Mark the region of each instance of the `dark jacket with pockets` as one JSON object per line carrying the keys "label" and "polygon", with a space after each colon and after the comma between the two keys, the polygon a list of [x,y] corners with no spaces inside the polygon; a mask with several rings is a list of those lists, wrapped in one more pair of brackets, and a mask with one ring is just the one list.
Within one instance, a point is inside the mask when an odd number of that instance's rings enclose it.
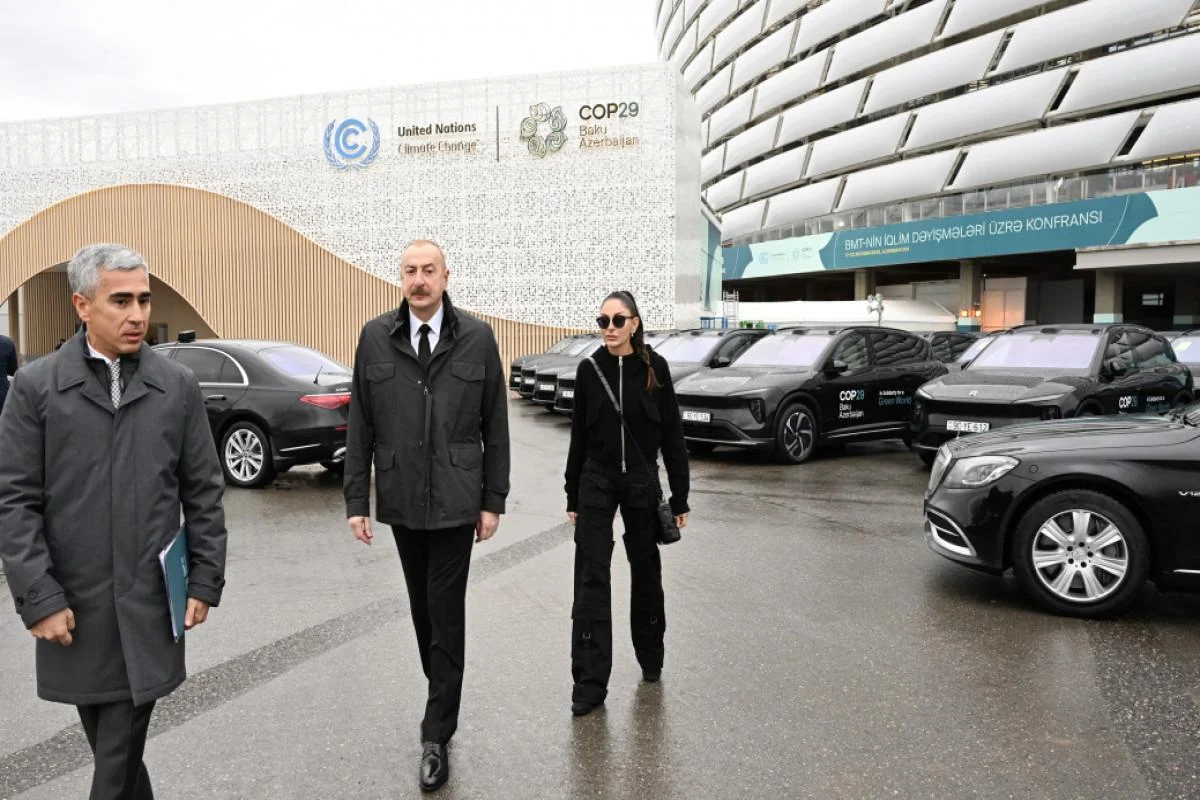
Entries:
{"label": "dark jacket with pockets", "polygon": [[348,516],[370,516],[370,478],[372,462],[375,466],[377,521],[414,530],[444,529],[477,523],[481,509],[503,514],[509,486],[510,462],[506,382],[495,337],[487,324],[453,308],[448,295],[443,295],[444,323],[426,375],[411,344],[408,303],[365,324],[356,350],[343,488]]}
{"label": "dark jacket with pockets", "polygon": [[0,418],[0,548],[15,606],[27,627],[69,606],[75,615],[74,643],[69,647],[41,640],[36,643],[38,694],[46,700],[85,705],[132,700],[136,706],[166,695],[185,680],[184,639],[174,643],[159,552],[179,530],[181,513],[189,529],[190,565],[188,595],[217,606],[224,584],[226,533],[222,503],[223,477],[199,386],[190,370],[143,345],[138,355],[121,359],[126,382],[118,409],[114,410],[107,385],[86,358],[86,343],[82,332],[57,351],[33,362],[18,372]]}
{"label": "dark jacket with pockets", "polygon": [[18,359],[15,344],[9,337],[0,335],[0,410],[3,406],[9,387],[9,378],[15,375],[18,368]]}

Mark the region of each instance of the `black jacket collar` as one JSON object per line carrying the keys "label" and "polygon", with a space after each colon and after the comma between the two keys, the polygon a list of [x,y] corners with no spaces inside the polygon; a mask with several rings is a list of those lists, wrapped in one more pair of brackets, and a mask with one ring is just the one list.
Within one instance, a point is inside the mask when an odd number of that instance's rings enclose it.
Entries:
{"label": "black jacket collar", "polygon": [[[408,300],[406,298],[397,309],[389,335],[394,335],[401,333],[408,335],[410,313]],[[445,292],[442,297],[443,313],[443,330],[449,329],[452,333],[457,330],[458,317],[450,298],[449,293]]]}

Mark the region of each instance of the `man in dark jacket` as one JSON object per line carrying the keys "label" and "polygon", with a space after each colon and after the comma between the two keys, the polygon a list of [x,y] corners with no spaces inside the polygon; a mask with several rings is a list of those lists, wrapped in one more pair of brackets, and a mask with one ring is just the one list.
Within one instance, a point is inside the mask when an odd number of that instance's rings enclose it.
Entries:
{"label": "man in dark jacket", "polygon": [[446,746],[456,729],[463,681],[465,642],[465,597],[472,542],[489,540],[499,524],[509,487],[509,450],[506,384],[495,336],[486,324],[455,309],[445,293],[449,275],[443,252],[436,243],[419,239],[404,251],[401,268],[404,300],[400,308],[368,322],[362,330],[356,353],[343,486],[349,522],[355,537],[369,545],[373,537],[370,519],[370,477],[372,461],[376,472],[376,520],[392,527],[404,571],[421,660],[428,683],[428,699],[422,727],[421,789],[432,792],[445,782],[450,772]]}
{"label": "man in dark jacket", "polygon": [[0,411],[3,407],[9,387],[9,378],[15,375],[18,368],[18,359],[15,345],[12,339],[0,334]]}
{"label": "man in dark jacket", "polygon": [[185,627],[202,624],[222,593],[226,535],[222,505],[223,479],[199,387],[189,370],[142,345],[152,297],[144,259],[122,245],[93,245],[82,249],[67,266],[76,311],[88,327],[56,352],[32,363],[18,373],[0,418],[0,553],[17,611],[35,638],[39,697],[76,705],[95,760],[91,800],[141,800],[153,797],[142,755],[154,703],[185,680],[184,642],[175,640],[159,553],[178,532],[181,509],[188,529],[189,565]]}

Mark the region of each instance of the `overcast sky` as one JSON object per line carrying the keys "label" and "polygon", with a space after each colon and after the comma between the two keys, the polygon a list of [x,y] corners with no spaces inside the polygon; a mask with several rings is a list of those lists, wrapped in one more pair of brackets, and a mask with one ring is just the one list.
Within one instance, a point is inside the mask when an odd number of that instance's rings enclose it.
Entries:
{"label": "overcast sky", "polygon": [[174,3],[167,0],[0,0],[0,120],[19,120],[214,103],[385,86],[654,62],[654,0],[231,0]]}

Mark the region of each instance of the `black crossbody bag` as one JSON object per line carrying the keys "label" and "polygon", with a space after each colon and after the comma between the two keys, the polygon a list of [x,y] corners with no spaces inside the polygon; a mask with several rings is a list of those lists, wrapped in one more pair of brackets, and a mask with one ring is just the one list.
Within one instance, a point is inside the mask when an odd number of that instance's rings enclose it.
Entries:
{"label": "black crossbody bag", "polygon": [[625,422],[622,408],[601,369],[592,357],[588,355],[587,360],[591,363],[617,413],[623,429],[632,443],[647,472],[652,474],[656,491],[657,541],[662,544],[669,544],[677,542],[682,538],[668,501],[664,497],[657,471],[652,470],[639,445],[630,432]]}

